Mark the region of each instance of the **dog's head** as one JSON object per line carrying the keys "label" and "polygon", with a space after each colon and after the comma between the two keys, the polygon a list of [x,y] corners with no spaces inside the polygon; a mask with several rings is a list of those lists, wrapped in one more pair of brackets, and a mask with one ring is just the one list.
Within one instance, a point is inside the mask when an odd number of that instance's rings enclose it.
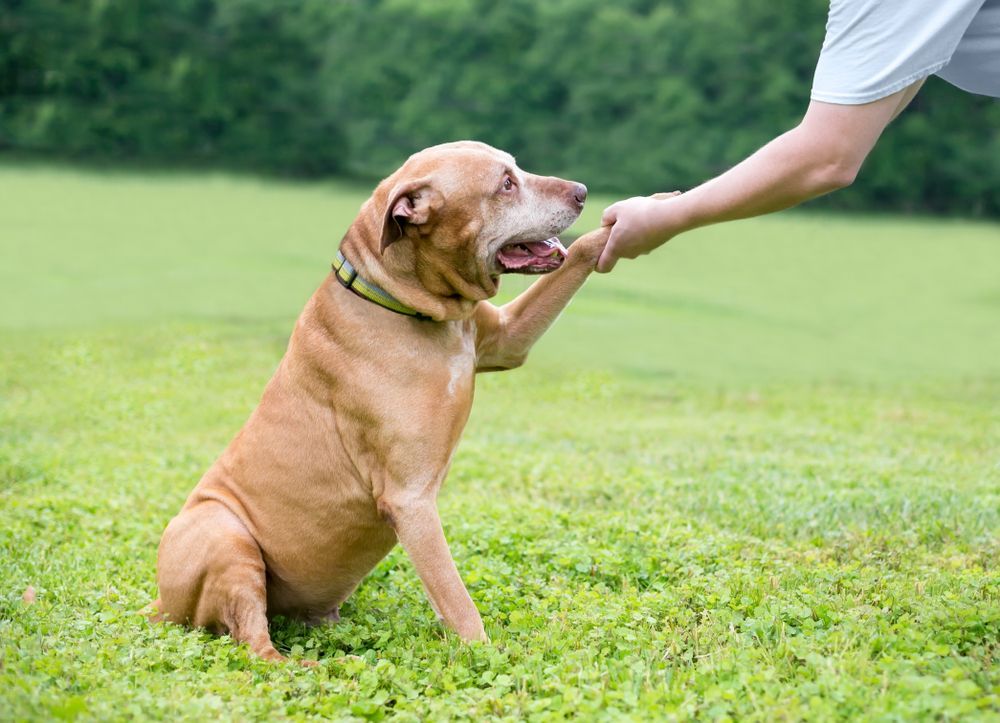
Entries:
{"label": "dog's head", "polygon": [[496,294],[501,273],[542,274],[560,267],[566,252],[556,237],[578,218],[586,198],[587,188],[579,183],[531,174],[520,169],[511,155],[480,142],[463,141],[431,147],[412,155],[398,171],[381,183],[372,199],[372,212],[380,214],[379,251],[387,262],[393,258],[413,260],[419,278],[439,293],[451,293],[474,301]]}

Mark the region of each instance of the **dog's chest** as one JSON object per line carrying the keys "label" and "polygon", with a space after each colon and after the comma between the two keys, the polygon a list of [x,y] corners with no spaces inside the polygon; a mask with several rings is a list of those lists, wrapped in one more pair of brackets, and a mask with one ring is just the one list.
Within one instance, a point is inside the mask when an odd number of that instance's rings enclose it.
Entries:
{"label": "dog's chest", "polygon": [[474,337],[470,334],[454,334],[446,343],[425,348],[418,347],[413,350],[415,366],[421,370],[418,376],[410,380],[400,397],[401,404],[398,410],[404,417],[410,418],[416,436],[450,448],[456,444],[470,412],[474,389],[474,377],[476,360]]}
{"label": "dog's chest", "polygon": [[447,400],[463,401],[467,404],[471,404],[471,400],[475,366],[475,347],[473,338],[471,334],[466,334],[462,336],[458,352],[452,355],[447,362],[448,380],[445,389],[445,396]]}
{"label": "dog's chest", "polygon": [[452,405],[464,406],[471,402],[476,359],[474,330],[467,323],[453,322],[430,331],[423,337],[404,345],[406,360],[402,367],[410,371],[407,378],[397,379],[410,393],[424,397],[435,406]]}
{"label": "dog's chest", "polygon": [[472,404],[476,358],[474,331],[462,322],[432,326],[406,337],[383,338],[378,346],[379,352],[367,357],[364,365],[352,365],[353,379],[349,395],[342,398],[340,408],[353,423],[350,430],[341,424],[339,431],[357,439],[358,445],[347,445],[352,449],[370,450],[378,461],[371,466],[408,467],[418,462],[424,472],[446,467],[467,420]]}

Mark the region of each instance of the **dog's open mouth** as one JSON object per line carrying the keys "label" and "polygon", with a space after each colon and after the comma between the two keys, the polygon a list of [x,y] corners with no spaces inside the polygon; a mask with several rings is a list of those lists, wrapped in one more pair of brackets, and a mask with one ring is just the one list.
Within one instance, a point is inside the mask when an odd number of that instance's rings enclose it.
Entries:
{"label": "dog's open mouth", "polygon": [[500,248],[496,255],[496,262],[500,269],[504,273],[538,274],[547,273],[560,267],[565,259],[567,252],[565,248],[557,238],[553,237],[547,240],[539,241],[510,243]]}

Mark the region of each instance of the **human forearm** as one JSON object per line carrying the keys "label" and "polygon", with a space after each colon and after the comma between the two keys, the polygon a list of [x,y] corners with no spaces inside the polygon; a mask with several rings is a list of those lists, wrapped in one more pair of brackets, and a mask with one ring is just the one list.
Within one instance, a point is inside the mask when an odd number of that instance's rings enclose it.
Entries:
{"label": "human forearm", "polygon": [[714,223],[760,215],[788,208],[851,183],[885,126],[912,97],[916,89],[910,88],[870,104],[851,106],[812,102],[799,126],[778,137],[729,171],[676,198],[638,197],[619,202],[605,209],[602,223],[613,226],[611,235],[598,263],[597,271],[608,272],[619,258],[633,258],[650,251],[684,231]]}
{"label": "human forearm", "polygon": [[815,139],[799,127],[780,136],[725,173],[693,189],[674,200],[670,209],[675,225],[672,235],[704,225],[765,214],[789,208],[834,190],[851,185],[862,160],[835,147],[817,147]]}
{"label": "human forearm", "polygon": [[757,216],[789,208],[853,183],[861,165],[887,124],[907,106],[923,84],[922,80],[909,87],[878,101],[862,106],[844,107],[821,103],[812,103],[801,124],[775,139],[729,171],[693,189],[677,200],[674,207],[682,221],[676,233],[712,223]]}

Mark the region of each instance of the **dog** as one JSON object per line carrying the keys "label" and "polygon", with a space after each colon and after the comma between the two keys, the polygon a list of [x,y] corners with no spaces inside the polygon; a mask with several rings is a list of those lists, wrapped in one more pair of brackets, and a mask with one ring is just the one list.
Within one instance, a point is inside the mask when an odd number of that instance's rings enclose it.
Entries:
{"label": "dog", "polygon": [[[285,354],[248,421],[192,491],[179,514],[168,523],[159,545],[154,618],[228,633],[265,660],[285,660],[269,638],[268,619],[276,613],[316,624],[339,619],[339,608],[367,573],[399,542],[412,561],[437,617],[466,641],[486,640],[483,623],[451,556],[435,502],[471,408],[475,373],[517,368],[593,270],[609,234],[606,227],[587,233],[566,250],[555,237],[578,219],[588,192],[583,184],[523,172],[509,154],[481,143],[463,140],[420,151],[378,185],[343,238],[333,270],[305,306],[295,326]],[[490,303],[504,273],[546,274],[502,308]]]}

